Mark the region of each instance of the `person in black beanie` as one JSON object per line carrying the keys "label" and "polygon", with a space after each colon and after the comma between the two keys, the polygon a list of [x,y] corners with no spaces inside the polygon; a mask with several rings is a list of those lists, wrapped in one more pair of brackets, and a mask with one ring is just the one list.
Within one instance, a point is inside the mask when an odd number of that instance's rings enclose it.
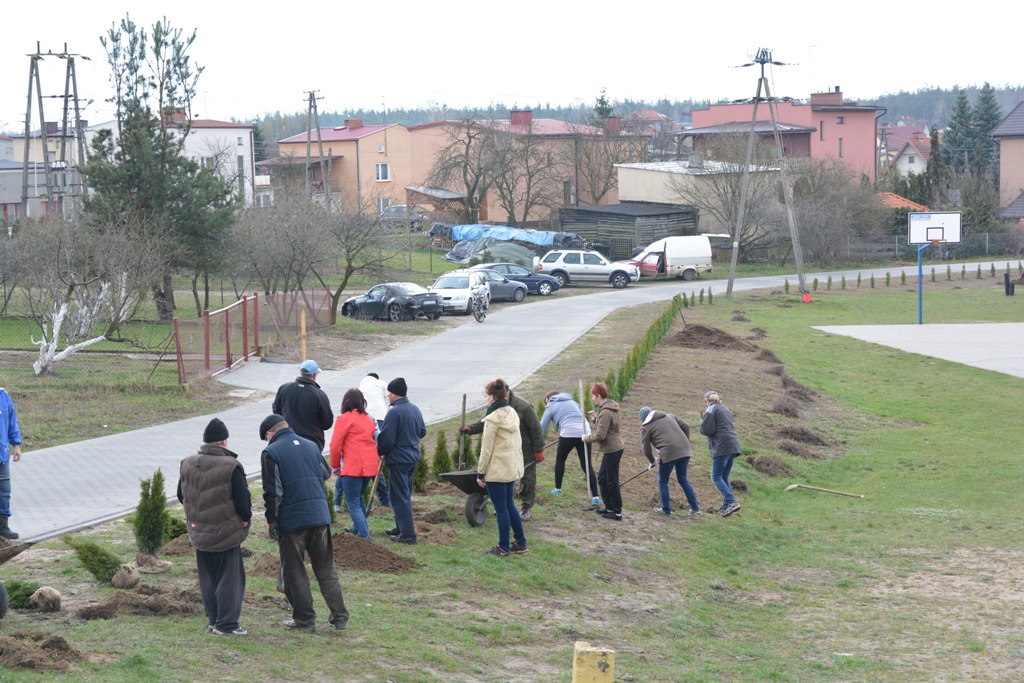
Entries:
{"label": "person in black beanie", "polygon": [[420,409],[407,399],[408,388],[405,379],[400,377],[391,381],[387,386],[388,398],[391,406],[387,413],[378,438],[378,451],[383,457],[391,478],[390,492],[396,527],[389,532],[390,540],[408,544],[416,544],[417,540],[413,518],[412,499],[413,474],[421,457],[420,442],[426,435],[426,428]]}
{"label": "person in black beanie", "polygon": [[208,623],[208,632],[215,635],[246,636],[248,631],[239,624],[246,579],[240,546],[248,534],[252,514],[250,493],[244,470],[235,453],[227,449],[229,433],[223,421],[214,417],[204,430],[203,443],[196,454],[181,461],[177,497],[184,507],[189,538],[196,551],[196,560],[201,596]]}

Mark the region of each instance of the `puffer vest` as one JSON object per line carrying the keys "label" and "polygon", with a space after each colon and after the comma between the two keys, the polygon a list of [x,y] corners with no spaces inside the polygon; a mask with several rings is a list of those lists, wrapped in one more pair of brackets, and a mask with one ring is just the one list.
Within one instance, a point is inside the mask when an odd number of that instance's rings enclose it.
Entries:
{"label": "puffer vest", "polygon": [[247,537],[248,529],[236,510],[232,494],[231,480],[234,469],[242,467],[234,453],[222,447],[204,443],[197,455],[188,456],[181,463],[180,474],[187,528],[192,545],[199,550],[209,552],[220,552],[240,545]]}

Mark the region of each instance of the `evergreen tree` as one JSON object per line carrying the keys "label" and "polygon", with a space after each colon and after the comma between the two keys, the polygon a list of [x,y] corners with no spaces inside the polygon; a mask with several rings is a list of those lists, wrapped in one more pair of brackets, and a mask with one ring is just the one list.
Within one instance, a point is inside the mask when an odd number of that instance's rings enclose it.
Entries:
{"label": "evergreen tree", "polygon": [[595,126],[601,126],[604,120],[613,114],[614,109],[608,100],[606,94],[606,89],[602,88],[601,92],[595,103],[590,123]]}
{"label": "evergreen tree", "polygon": [[452,462],[452,458],[449,452],[445,432],[442,430],[437,433],[437,441],[434,453],[432,467],[434,479],[440,481],[442,473],[450,472],[454,470]]}
{"label": "evergreen tree", "polygon": [[999,161],[999,146],[997,141],[988,135],[1001,121],[1003,116],[993,88],[987,81],[980,90],[976,99],[973,114],[978,136],[978,149],[977,160],[974,166],[976,172],[990,175],[998,187]]}
{"label": "evergreen tree", "polygon": [[944,161],[937,128],[933,128],[930,137],[930,152],[924,175],[928,193],[925,201],[913,200],[931,207],[945,204],[950,174],[948,167]]}
{"label": "evergreen tree", "polygon": [[977,131],[974,120],[974,112],[969,102],[965,91],[957,89],[957,96],[942,147],[942,157],[947,166],[955,172],[960,173],[968,168],[977,147]]}
{"label": "evergreen tree", "polygon": [[163,472],[158,468],[151,479],[142,480],[140,486],[141,490],[140,499],[132,521],[132,525],[138,549],[145,553],[154,554],[168,541],[169,523],[169,515],[166,508],[166,499]]}

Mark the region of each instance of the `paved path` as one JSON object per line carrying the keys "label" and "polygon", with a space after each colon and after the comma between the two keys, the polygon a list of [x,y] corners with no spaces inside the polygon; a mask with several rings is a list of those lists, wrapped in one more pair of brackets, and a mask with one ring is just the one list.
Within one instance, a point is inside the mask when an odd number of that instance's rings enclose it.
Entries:
{"label": "paved path", "polygon": [[[385,382],[398,375],[407,378],[410,400],[421,408],[428,423],[441,421],[459,413],[463,393],[481,406],[483,384],[501,375],[514,386],[531,375],[616,308],[664,300],[680,292],[699,291],[710,283],[675,281],[620,290],[596,289],[593,294],[550,299],[521,306],[507,306],[489,316],[484,324],[470,322],[343,371],[325,371],[319,379],[336,407],[346,389],[356,385],[367,372],[377,372]],[[212,414],[128,432],[25,453],[21,462],[12,465],[13,493],[11,526],[26,540],[41,540],[122,516],[137,506],[141,480],[148,478],[160,467],[166,479],[166,493],[172,497],[176,489],[179,461],[199,447],[202,433]],[[270,411],[270,399],[217,413],[231,431],[229,447],[238,453],[247,473],[258,476],[261,444],[256,427]],[[274,391],[297,374],[297,365],[253,362],[219,379],[237,387]],[[781,287],[785,277],[795,286],[796,276],[791,275],[737,279],[734,291]],[[989,349],[1020,349],[1018,331],[1013,342],[1002,343],[992,333],[984,335]],[[954,334],[942,334],[949,348],[963,348]],[[972,354],[991,360],[981,344],[971,345]],[[725,281],[710,281],[717,296],[724,296]],[[832,272],[834,281],[842,275],[854,281],[858,271]],[[865,276],[884,277],[885,269],[859,271]],[[807,280],[825,279],[826,273],[807,273]],[[499,341],[503,352],[494,354]]]}

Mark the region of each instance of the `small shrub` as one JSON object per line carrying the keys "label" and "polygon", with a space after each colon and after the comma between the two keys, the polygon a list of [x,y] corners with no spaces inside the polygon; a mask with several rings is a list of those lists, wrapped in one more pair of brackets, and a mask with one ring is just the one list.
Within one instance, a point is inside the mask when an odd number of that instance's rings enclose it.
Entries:
{"label": "small shrub", "polygon": [[994,262],[990,265],[990,277],[996,277],[996,269],[994,263]]}
{"label": "small shrub", "polygon": [[168,539],[167,535],[169,515],[166,506],[166,498],[162,471],[158,468],[151,479],[142,480],[141,485],[140,501],[133,517],[132,524],[137,546],[139,550],[145,553],[154,554],[165,545]]}
{"label": "small shrub", "polygon": [[952,279],[952,273],[951,266],[947,264],[946,271],[946,280],[949,281]]}
{"label": "small shrub", "polygon": [[332,526],[336,521],[337,517],[334,508],[335,484],[333,478],[324,483],[325,495],[327,502]]}
{"label": "small shrub", "polygon": [[900,279],[901,281],[901,285],[905,285],[906,283],[906,275],[905,271],[901,271]]}
{"label": "small shrub", "polygon": [[168,515],[166,527],[166,536],[168,540],[172,540],[181,536],[187,534],[187,528],[185,522],[180,518]]}
{"label": "small shrub", "polygon": [[417,492],[425,492],[429,476],[429,468],[426,457],[421,454],[425,453],[422,440],[420,443],[420,451],[421,455],[413,474],[413,490]]}
{"label": "small shrub", "polygon": [[887,271],[885,275],[885,284],[887,288],[890,287],[891,279],[891,274]]}
{"label": "small shrub", "polygon": [[620,393],[614,370],[609,370],[603,381],[608,388],[609,394],[614,400],[619,401],[622,399],[622,394]]}
{"label": "small shrub", "polygon": [[964,263],[961,268],[960,278],[963,280],[966,278],[966,266]]}
{"label": "small shrub", "polygon": [[827,290],[831,290],[831,289],[833,282],[831,274],[827,276],[826,284],[826,288]]}
{"label": "small shrub", "polygon": [[543,397],[538,400],[536,407],[536,412],[538,420],[541,419],[546,408]]}
{"label": "small shrub", "polygon": [[980,262],[977,267],[977,270],[976,279],[982,279],[982,270]]}
{"label": "small shrub", "polygon": [[685,309],[689,307],[689,303],[688,298],[684,294],[681,298],[682,302],[682,307]]}
{"label": "small shrub", "polygon": [[701,288],[699,295],[698,300],[701,305],[703,305],[705,297],[705,292],[704,288]]}
{"label": "small shrub", "polygon": [[936,276],[935,269],[933,266],[930,270],[930,279],[931,283],[936,281]]}
{"label": "small shrub", "polygon": [[841,276],[840,286],[841,290],[845,290],[847,284],[846,280],[845,275]]}
{"label": "small shrub", "polygon": [[441,429],[437,435],[437,440],[433,458],[432,467],[433,475],[434,479],[440,481],[442,473],[453,471],[455,469],[452,460],[448,447],[445,432]]}
{"label": "small shrub", "polygon": [[784,280],[784,293],[789,295],[790,291],[790,284],[788,280],[788,278],[787,278],[785,279]]}
{"label": "small shrub", "polygon": [[862,277],[861,273],[858,273],[857,278],[857,288],[859,289],[861,286],[862,281]]}
{"label": "small shrub", "polygon": [[817,292],[819,283],[818,278],[815,277],[812,282],[812,287],[813,291]]}
{"label": "small shrub", "polygon": [[690,292],[690,307],[695,307],[696,305],[696,296],[694,292]]}
{"label": "small shrub", "polygon": [[30,581],[14,579],[8,581],[4,584],[8,593],[9,603],[9,607],[13,609],[31,609],[30,598],[42,585],[41,583]]}
{"label": "small shrub", "polygon": [[713,295],[710,287],[709,285],[708,292],[708,303],[709,305],[713,305]]}
{"label": "small shrub", "polygon": [[875,278],[873,274],[871,274],[870,279],[870,288],[875,288]]}
{"label": "small shrub", "polygon": [[94,542],[65,535],[64,540],[73,550],[80,564],[101,583],[110,584],[113,577],[123,563],[118,556]]}

